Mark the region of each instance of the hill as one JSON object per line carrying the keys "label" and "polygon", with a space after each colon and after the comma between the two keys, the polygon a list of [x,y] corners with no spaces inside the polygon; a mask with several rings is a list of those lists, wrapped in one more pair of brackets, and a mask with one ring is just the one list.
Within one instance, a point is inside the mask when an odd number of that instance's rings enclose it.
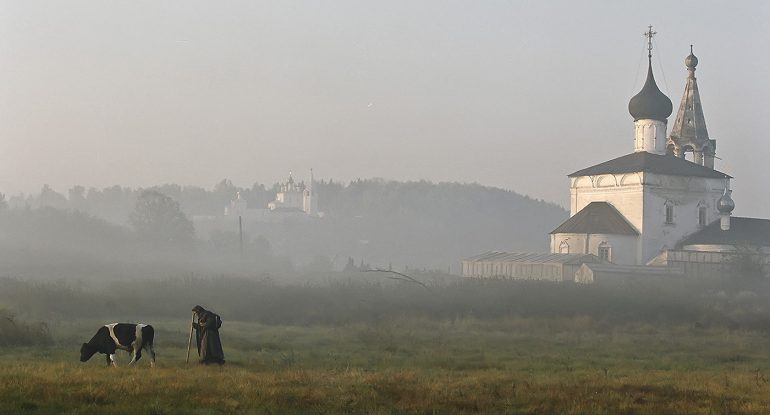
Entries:
{"label": "hill", "polygon": [[[351,257],[358,264],[365,263],[375,267],[414,267],[458,271],[457,266],[462,258],[487,250],[543,251],[548,249],[548,233],[568,216],[568,212],[556,204],[534,199],[511,191],[474,184],[388,181],[380,179],[366,179],[343,183],[323,180],[315,183],[323,218],[252,224],[245,229],[247,241],[261,246],[263,251],[290,258],[301,267],[314,267],[322,270],[341,269]],[[71,188],[66,196],[45,186],[38,195],[9,198],[9,206],[18,208],[47,208],[83,212],[123,228],[128,228],[128,218],[142,189],[134,189],[117,186],[103,189],[88,189],[78,186]],[[241,189],[224,179],[210,190],[194,186],[164,185],[151,188],[175,199],[186,216],[220,215],[235,193],[239,192],[251,208],[262,208],[274,198],[278,185],[268,188],[260,184]],[[237,251],[237,235],[232,230],[213,236],[219,250]]]}
{"label": "hill", "polygon": [[486,250],[539,251],[548,250],[548,233],[567,217],[568,213],[559,206],[502,189],[473,184],[417,182],[402,182],[378,180],[357,180],[346,185],[330,182],[318,182],[319,207],[326,215],[322,220],[311,223],[295,233],[279,233],[279,229],[265,227],[262,233],[278,251],[292,250],[297,254],[306,256],[315,252],[331,257],[349,256],[378,267],[415,266],[445,269],[451,266],[456,273],[459,259]]}

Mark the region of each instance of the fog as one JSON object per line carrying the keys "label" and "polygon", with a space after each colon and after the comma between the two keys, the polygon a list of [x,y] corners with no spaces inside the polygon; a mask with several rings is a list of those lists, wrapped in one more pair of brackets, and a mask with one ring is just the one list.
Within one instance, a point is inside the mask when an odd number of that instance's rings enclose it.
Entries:
{"label": "fog", "polygon": [[[770,151],[764,124],[770,117],[768,2],[450,1],[210,1],[0,0],[0,397],[0,413],[713,413],[764,413],[770,382],[765,376],[770,348],[770,220],[766,159]],[[615,188],[598,178],[578,196],[592,202],[568,220],[569,173],[633,152],[634,139],[628,103],[644,82],[647,24],[655,26],[653,59],[656,82],[677,109],[685,86],[685,58],[692,44],[698,58],[697,79],[710,139],[716,139],[716,168],[735,179],[661,157],[651,180],[626,174]],[[115,354],[120,348],[131,353],[129,368]]]}
{"label": "fog", "polygon": [[[360,268],[436,270],[458,273],[461,259],[482,251],[502,248],[521,251],[547,251],[547,234],[567,217],[567,212],[558,206],[495,188],[452,183],[404,182],[373,180],[339,183],[321,180],[314,183],[313,190],[318,193],[318,215],[311,215],[287,208],[271,211],[267,209],[268,202],[274,200],[280,186],[241,188],[224,179],[211,189],[170,185],[144,189],[114,187],[103,189],[74,187],[65,196],[49,188],[25,197],[14,196],[1,203],[0,222],[2,226],[0,274],[38,278],[59,278],[112,279],[175,275],[232,273],[243,276],[278,274],[283,278],[311,271],[342,271],[351,260]],[[246,205],[240,224],[237,216],[224,215],[236,193]],[[528,217],[528,221],[517,221],[516,217]]]}
{"label": "fog", "polygon": [[[221,277],[280,283],[320,282],[377,268],[455,282],[462,258],[490,250],[548,252],[548,233],[566,219],[567,173],[632,151],[632,121],[626,105],[643,80],[645,25],[655,24],[654,63],[659,85],[677,105],[684,86],[684,58],[692,43],[700,60],[697,74],[710,135],[718,140],[717,168],[732,175],[738,215],[767,216],[770,199],[764,179],[764,156],[770,149],[763,132],[769,109],[757,104],[770,93],[766,72],[770,39],[763,25],[770,11],[763,1],[730,8],[715,4],[649,2],[640,4],[487,2],[476,4],[443,1],[367,3],[267,2],[69,2],[34,1],[0,3],[0,222],[0,276],[21,280],[108,285],[117,281]],[[311,167],[316,173],[313,190],[318,209],[312,215],[267,211],[288,175],[308,183]],[[239,224],[228,211],[238,193],[249,212]]]}
{"label": "fog", "polygon": [[[210,213],[214,219],[219,208],[235,191],[254,204],[276,192],[259,185],[245,190],[225,181],[211,189],[167,185],[149,189],[111,188],[73,189],[67,197],[47,188],[25,198],[14,197],[0,202],[0,313],[49,324],[82,319],[175,319],[192,303],[210,304],[232,319],[276,325],[339,325],[383,322],[397,317],[443,319],[468,318],[495,319],[516,316],[538,319],[585,317],[611,325],[633,323],[688,324],[770,331],[770,287],[761,257],[739,253],[727,259],[720,275],[622,276],[604,279],[595,284],[460,277],[459,261],[465,256],[505,246],[520,251],[548,251],[545,234],[568,215],[561,207],[504,190],[477,185],[371,180],[343,184],[319,180],[314,188],[326,197],[319,207],[325,211],[323,217],[308,217],[305,213],[289,212],[282,222],[246,222],[242,244],[237,228],[221,228],[202,235],[192,214]],[[53,341],[45,329],[39,337],[34,325],[23,338],[34,344]],[[511,214],[528,220],[511,220]]]}
{"label": "fog", "polygon": [[[393,283],[388,277],[359,275],[371,269],[400,271],[422,282],[457,283],[461,259],[489,250],[548,252],[548,233],[566,219],[567,181],[570,172],[632,151],[632,121],[626,105],[643,81],[645,49],[642,34],[649,22],[655,25],[654,62],[659,85],[677,106],[684,86],[684,58],[692,43],[699,58],[698,81],[711,138],[717,138],[717,168],[732,175],[737,215],[767,216],[770,194],[764,190],[764,158],[770,143],[762,138],[768,107],[756,104],[770,93],[766,72],[770,39],[763,25],[770,11],[764,2],[743,3],[741,8],[709,4],[652,2],[638,4],[485,2],[480,5],[445,1],[365,3],[269,2],[66,2],[35,1],[0,3],[0,225],[0,276],[13,281],[57,281],[67,287],[106,287],[121,281],[164,281],[180,278],[207,281],[217,278],[282,284],[319,283],[355,278]],[[290,173],[307,184],[311,167],[316,173],[313,189],[317,213],[267,211]],[[248,211],[239,223],[230,211],[237,193]]]}
{"label": "fog", "polygon": [[643,81],[643,36],[647,24],[655,25],[655,69],[660,87],[677,106],[684,88],[684,59],[692,43],[700,60],[697,74],[710,136],[717,139],[717,168],[733,175],[737,215],[766,217],[770,199],[763,173],[770,144],[763,136],[769,109],[762,103],[770,90],[766,74],[770,38],[764,26],[769,13],[767,2],[743,2],[739,6],[698,2],[480,2],[295,2],[115,2],[79,1],[1,2],[0,8],[0,191],[8,195],[37,192],[45,184],[62,193],[76,185],[101,188],[113,186],[148,187],[169,183],[209,188],[224,177],[245,188],[256,182],[270,186],[288,173],[314,168],[321,177],[347,182],[359,178],[476,182],[567,205],[567,173],[632,151],[632,121],[625,107]]}

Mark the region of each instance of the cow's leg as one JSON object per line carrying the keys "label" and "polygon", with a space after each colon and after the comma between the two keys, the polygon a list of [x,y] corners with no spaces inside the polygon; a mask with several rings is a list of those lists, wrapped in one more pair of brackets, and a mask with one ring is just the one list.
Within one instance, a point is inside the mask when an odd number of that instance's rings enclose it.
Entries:
{"label": "cow's leg", "polygon": [[152,343],[148,345],[145,345],[146,350],[150,353],[150,365],[151,367],[155,367],[155,363],[156,357]]}
{"label": "cow's leg", "polygon": [[136,346],[137,345],[132,345],[128,350],[129,353],[131,354],[132,358],[128,365],[130,366],[134,364],[136,362],[137,358],[137,354],[138,350]]}
{"label": "cow's leg", "polygon": [[113,367],[117,367],[116,356],[116,355],[114,352],[109,355],[109,358]]}
{"label": "cow's leg", "polygon": [[129,365],[132,365],[141,359],[141,350],[143,346],[142,331],[142,325],[136,325],[135,332],[135,338],[129,347],[132,354],[132,359]]}
{"label": "cow's leg", "polygon": [[134,345],[133,348],[133,356],[131,361],[128,365],[132,365],[141,359],[141,349],[142,349],[140,345]]}
{"label": "cow's leg", "polygon": [[109,356],[109,354],[105,354],[106,363],[107,367],[111,366],[110,354]]}

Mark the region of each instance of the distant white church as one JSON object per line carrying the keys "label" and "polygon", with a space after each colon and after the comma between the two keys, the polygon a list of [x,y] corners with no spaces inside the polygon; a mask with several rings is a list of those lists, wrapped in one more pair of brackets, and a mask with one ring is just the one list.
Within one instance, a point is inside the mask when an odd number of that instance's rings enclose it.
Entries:
{"label": "distant white church", "polygon": [[[559,256],[594,255],[602,262],[614,264],[642,273],[647,271],[632,266],[658,265],[677,268],[689,275],[719,273],[730,256],[743,246],[753,249],[767,270],[770,260],[770,219],[731,218],[735,205],[731,197],[730,176],[715,169],[716,141],[708,136],[695,75],[698,60],[691,50],[685,61],[688,72],[684,93],[671,132],[667,135],[667,122],[673,110],[671,100],[658,89],[652,72],[652,28],[648,33],[648,69],[646,81],[640,92],[630,99],[628,109],[634,120],[634,152],[578,171],[570,174],[570,218],[550,233],[550,252]],[[465,276],[496,276],[472,271],[484,268],[473,266],[476,256],[463,262]],[[513,278],[534,278],[530,275],[501,275]]]}
{"label": "distant white church", "polygon": [[311,168],[309,185],[302,181],[296,182],[291,171],[285,182],[279,184],[279,189],[276,194],[276,199],[263,208],[249,208],[246,201],[242,199],[239,191],[224,209],[224,217],[239,217],[271,221],[268,219],[283,219],[289,217],[295,217],[299,214],[316,217],[323,216],[323,213],[318,211],[318,198],[313,188],[314,180],[313,172]]}
{"label": "distant white church", "polygon": [[209,237],[213,232],[222,231],[239,232],[245,230],[253,229],[260,224],[268,223],[303,222],[323,217],[325,213],[318,211],[318,196],[314,187],[314,176],[311,168],[309,185],[302,181],[296,182],[290,171],[287,181],[280,183],[274,200],[265,206],[249,206],[246,200],[242,198],[240,192],[236,193],[231,201],[223,208],[223,214],[217,215],[197,215],[192,217],[197,234],[202,237]]}
{"label": "distant white church", "polygon": [[313,183],[314,181],[312,169],[310,170],[310,181],[308,186],[303,182],[296,183],[290,171],[288,180],[280,185],[280,190],[276,195],[276,199],[268,204],[268,208],[272,211],[280,210],[289,211],[301,211],[309,215],[314,216],[318,215],[317,203],[317,199],[313,189]]}

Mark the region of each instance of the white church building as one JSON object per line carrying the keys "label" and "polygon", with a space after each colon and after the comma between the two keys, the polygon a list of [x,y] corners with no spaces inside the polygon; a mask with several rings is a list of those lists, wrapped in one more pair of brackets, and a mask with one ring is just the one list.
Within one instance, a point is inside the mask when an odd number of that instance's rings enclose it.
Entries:
{"label": "white church building", "polygon": [[278,185],[274,200],[265,206],[250,206],[238,191],[223,210],[223,215],[197,215],[192,217],[196,232],[200,236],[206,238],[216,232],[226,231],[235,232],[258,228],[261,224],[274,223],[298,222],[303,223],[324,217],[324,212],[318,211],[318,197],[312,168],[309,182],[297,181],[291,172],[286,180]]}
{"label": "white church building", "polygon": [[313,189],[314,178],[312,168],[310,171],[310,181],[308,185],[303,182],[295,182],[291,171],[286,182],[280,184],[280,188],[276,195],[276,199],[268,204],[269,211],[301,211],[308,215],[314,216],[318,216],[318,207],[317,198]]}
{"label": "white church building", "polygon": [[[550,233],[550,253],[567,255],[594,255],[605,263],[638,267],[650,265],[679,267],[685,274],[706,273],[719,273],[729,253],[736,250],[737,245],[747,243],[760,254],[766,269],[770,268],[770,219],[731,218],[735,205],[731,197],[730,176],[715,169],[716,143],[708,134],[695,75],[698,60],[691,50],[685,61],[688,72],[683,96],[669,135],[668,120],[673,111],[672,101],[657,87],[652,68],[652,37],[656,32],[648,31],[648,68],[646,81],[640,92],[630,99],[628,109],[633,119],[633,152],[569,174],[570,192],[570,217]],[[462,269],[476,269],[465,260]],[[493,276],[464,274],[468,276]]]}

